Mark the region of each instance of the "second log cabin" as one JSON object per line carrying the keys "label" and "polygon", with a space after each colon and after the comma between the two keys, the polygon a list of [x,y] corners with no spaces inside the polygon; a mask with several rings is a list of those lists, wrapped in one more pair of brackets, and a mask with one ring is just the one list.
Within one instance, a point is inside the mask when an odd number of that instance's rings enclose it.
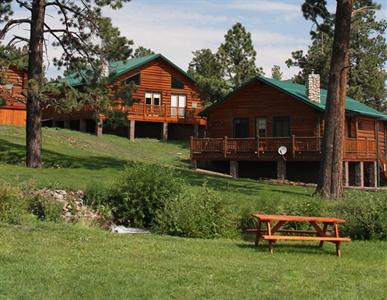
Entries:
{"label": "second log cabin", "polygon": [[[163,140],[172,139],[188,139],[192,135],[196,136],[203,132],[207,121],[198,114],[203,108],[198,89],[193,79],[177,66],[161,54],[153,54],[143,57],[130,59],[126,61],[119,61],[111,63],[108,67],[109,76],[113,83],[123,81],[132,82],[137,86],[132,95],[134,104],[126,108],[129,126],[112,129],[107,126],[103,116],[96,113],[92,107],[85,107],[81,110],[68,113],[59,113],[48,110],[43,111],[44,126],[60,127],[89,132],[95,132],[98,136],[103,132],[116,134],[133,139],[137,137],[145,137],[158,138]],[[81,76],[70,76],[65,79],[74,87],[83,85]]]}
{"label": "second log cabin", "polygon": [[[308,182],[317,182],[324,129],[324,114],[327,91],[320,88],[319,76],[311,73],[305,86],[286,81],[281,81],[260,77],[254,78],[222,100],[202,111],[200,115],[207,118],[207,138],[191,138],[191,159],[194,167],[200,166],[223,172],[229,171],[233,177],[268,178],[277,178]],[[344,179],[345,185],[376,187],[387,175],[387,115],[371,108],[347,96],[346,103],[344,149]]]}

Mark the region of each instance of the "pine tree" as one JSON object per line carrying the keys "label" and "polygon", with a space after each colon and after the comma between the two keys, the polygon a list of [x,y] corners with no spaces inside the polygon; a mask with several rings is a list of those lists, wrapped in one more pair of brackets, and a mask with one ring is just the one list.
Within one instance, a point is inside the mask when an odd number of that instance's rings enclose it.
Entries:
{"label": "pine tree", "polygon": [[[387,78],[386,72],[384,67],[387,60],[387,47],[385,35],[387,26],[386,20],[377,20],[375,13],[381,7],[372,0],[354,0],[354,9],[355,13],[352,18],[350,49],[350,65],[348,86],[348,95],[353,98],[363,102],[379,110],[387,112],[385,82]],[[286,61],[288,67],[295,66],[302,69],[294,78],[294,82],[304,84],[308,74],[315,73],[320,74],[322,88],[327,88],[328,84],[329,70],[332,52],[334,15],[326,11],[323,18],[323,23],[318,25],[316,29],[311,32],[312,43],[305,55],[302,50],[292,52],[292,58]],[[309,3],[309,7],[313,7],[316,1],[312,0]]]}
{"label": "pine tree", "polygon": [[272,74],[272,78],[278,80],[282,80],[283,73],[281,71],[280,66],[276,65],[275,64],[271,70]]}
{"label": "pine tree", "polygon": [[[62,56],[53,62],[59,67],[75,68],[89,66],[96,75],[92,77],[92,83],[88,89],[95,87],[97,97],[88,97],[91,100],[106,102],[107,98],[102,96],[99,92],[107,92],[106,88],[99,84],[95,78],[101,77],[104,61],[127,55],[130,44],[125,38],[119,37],[119,31],[115,30],[108,19],[102,18],[101,9],[106,6],[116,9],[120,9],[127,0],[102,0],[94,1],[56,0],[49,1],[43,0],[34,0],[30,1],[20,0],[15,4],[10,0],[0,1],[0,24],[4,24],[0,31],[0,41],[7,35],[11,35],[13,26],[20,24],[26,24],[30,26],[30,35],[28,39],[15,35],[10,39],[9,47],[18,42],[27,42],[29,48],[28,67],[27,110],[26,139],[26,166],[31,167],[40,167],[42,163],[41,156],[41,111],[49,94],[62,92],[64,98],[76,97],[78,92],[64,85],[48,85],[44,77],[43,61],[46,39],[49,34],[55,41],[53,45],[61,48],[63,52]],[[18,5],[26,18],[13,19],[14,6]],[[52,14],[59,16],[59,25],[50,23]],[[101,80],[102,84],[107,82]]]}
{"label": "pine tree", "polygon": [[132,56],[133,58],[137,58],[146,56],[150,55],[155,54],[151,49],[143,47],[144,46],[140,46],[136,48]]}
{"label": "pine tree", "polygon": [[232,82],[234,87],[236,88],[240,87],[243,83],[254,77],[263,73],[262,68],[257,68],[255,63],[256,57],[256,52],[253,45],[250,32],[247,32],[245,27],[240,23],[235,23],[225,36],[225,42],[221,44],[218,50],[217,55],[224,72],[224,77],[228,80]]}
{"label": "pine tree", "polygon": [[223,70],[221,65],[216,55],[209,49],[202,49],[193,52],[193,58],[189,65],[188,74],[193,77],[199,87],[202,100],[203,99],[209,103],[213,103],[221,99],[226,95],[229,90],[227,87],[227,84],[223,77]]}

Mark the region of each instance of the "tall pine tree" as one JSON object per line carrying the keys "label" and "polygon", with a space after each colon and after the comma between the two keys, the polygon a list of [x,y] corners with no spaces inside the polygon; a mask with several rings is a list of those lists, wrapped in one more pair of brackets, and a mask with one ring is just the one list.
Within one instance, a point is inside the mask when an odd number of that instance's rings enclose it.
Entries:
{"label": "tall pine tree", "polygon": [[[387,26],[386,20],[378,20],[376,16],[376,10],[381,8],[374,0],[354,0],[354,13],[352,17],[350,49],[350,65],[348,87],[348,95],[369,105],[379,110],[387,112],[385,82],[387,78],[385,67],[387,56],[387,48],[385,35]],[[293,79],[298,83],[304,84],[308,74],[314,72],[320,74],[322,87],[327,88],[332,51],[333,35],[334,28],[333,23],[335,16],[327,11],[322,16],[324,23],[316,25],[316,29],[311,32],[311,37],[312,43],[305,54],[302,50],[292,52],[292,58],[286,61],[288,67],[295,66],[300,67],[301,71]],[[311,8],[314,0],[310,0],[310,6]],[[320,7],[319,10],[326,9]]]}
{"label": "tall pine tree", "polygon": [[231,81],[234,87],[236,88],[240,87],[243,83],[254,77],[263,73],[262,68],[257,68],[255,62],[256,58],[256,54],[251,37],[251,33],[247,31],[245,27],[240,23],[236,23],[225,35],[225,42],[221,44],[218,50],[217,55],[221,65],[222,65],[225,79]]}

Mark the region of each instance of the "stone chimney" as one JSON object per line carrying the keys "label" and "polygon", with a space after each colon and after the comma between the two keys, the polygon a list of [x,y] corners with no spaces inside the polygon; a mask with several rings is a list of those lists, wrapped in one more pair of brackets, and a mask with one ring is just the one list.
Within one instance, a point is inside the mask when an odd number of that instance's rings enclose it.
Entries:
{"label": "stone chimney", "polygon": [[320,75],[318,74],[309,74],[307,79],[306,86],[306,95],[310,101],[320,103]]}

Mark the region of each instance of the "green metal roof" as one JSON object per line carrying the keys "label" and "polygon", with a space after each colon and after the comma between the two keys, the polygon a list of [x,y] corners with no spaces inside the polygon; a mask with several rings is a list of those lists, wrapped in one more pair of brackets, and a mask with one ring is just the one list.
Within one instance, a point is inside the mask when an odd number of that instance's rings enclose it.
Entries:
{"label": "green metal roof", "polygon": [[[296,84],[288,80],[282,81],[264,77],[262,76],[258,76],[251,80],[246,83],[236,90],[231,93],[223,99],[207,108],[200,113],[200,115],[204,116],[222,102],[227,100],[230,96],[245,86],[253,81],[258,80],[284,92],[302,102],[318,110],[323,111],[325,110],[327,94],[327,90],[323,89],[320,90],[320,103],[310,101],[306,95],[306,90],[304,85]],[[346,109],[347,113],[358,114],[364,115],[384,120],[387,120],[387,115],[372,108],[356,100],[346,96]]]}
{"label": "green metal roof", "polygon": [[[179,71],[192,80],[193,80],[188,74],[179,67],[172,62],[161,54],[152,54],[147,56],[136,58],[129,59],[125,61],[119,61],[113,62],[109,64],[109,79],[112,81],[121,75],[125,73],[133,70],[141,66],[158,58],[161,58],[172,66]],[[70,85],[74,87],[83,85],[88,77],[92,75],[92,69],[88,70],[84,70],[72,73],[63,79]]]}

